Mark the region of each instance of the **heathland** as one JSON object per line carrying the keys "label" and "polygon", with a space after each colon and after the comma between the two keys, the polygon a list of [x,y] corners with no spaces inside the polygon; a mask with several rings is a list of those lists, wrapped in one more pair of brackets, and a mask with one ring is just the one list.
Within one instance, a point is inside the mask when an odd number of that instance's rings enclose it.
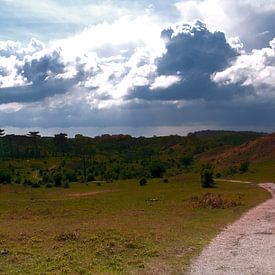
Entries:
{"label": "heathland", "polygon": [[[175,136],[144,138],[136,138],[125,135],[106,135],[94,138],[77,135],[73,138],[68,138],[66,134],[58,134],[53,137],[42,137],[35,131],[26,136],[8,135],[0,137],[1,152],[0,182],[0,274],[119,274],[138,273],[142,274],[181,273],[186,271],[191,259],[199,253],[222,228],[239,217],[245,211],[265,200],[271,195],[258,186],[257,182],[274,180],[273,173],[275,166],[275,136],[262,133],[248,132],[204,131],[190,134],[185,137]],[[220,181],[216,179],[243,179],[251,182],[243,183]],[[211,179],[209,186],[203,183],[209,175]]]}

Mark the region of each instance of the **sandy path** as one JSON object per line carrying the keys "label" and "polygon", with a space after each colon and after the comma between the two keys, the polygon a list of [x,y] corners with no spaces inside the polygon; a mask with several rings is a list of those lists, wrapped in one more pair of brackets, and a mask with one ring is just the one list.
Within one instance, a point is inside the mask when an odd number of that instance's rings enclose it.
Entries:
{"label": "sandy path", "polygon": [[70,198],[74,197],[77,198],[82,197],[93,196],[98,194],[105,193],[117,192],[117,190],[101,190],[99,191],[90,192],[76,193],[68,194],[67,197],[72,197]]}
{"label": "sandy path", "polygon": [[275,275],[275,184],[269,183],[260,185],[272,193],[273,198],[267,201],[246,213],[237,221],[231,225],[218,235],[194,262],[191,267],[191,275],[221,275],[225,274],[228,275],[232,274],[241,275],[251,274],[264,275]]}

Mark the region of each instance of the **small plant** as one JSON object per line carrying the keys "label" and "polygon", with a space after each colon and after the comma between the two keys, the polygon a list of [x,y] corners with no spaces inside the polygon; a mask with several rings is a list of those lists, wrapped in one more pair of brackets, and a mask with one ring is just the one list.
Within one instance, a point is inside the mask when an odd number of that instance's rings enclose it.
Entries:
{"label": "small plant", "polygon": [[165,172],[166,172],[166,168],[165,168],[164,164],[158,161],[155,161],[150,165],[149,170],[150,168],[150,173],[152,178],[162,178]]}
{"label": "small plant", "polygon": [[147,180],[144,178],[142,178],[139,182],[140,186],[145,186],[147,184]]}
{"label": "small plant", "polygon": [[65,175],[65,179],[69,181],[70,182],[77,182],[77,176],[75,172],[71,170],[69,171],[67,171]]}
{"label": "small plant", "polygon": [[246,162],[242,162],[239,168],[239,172],[243,174],[244,173],[248,172],[250,164],[248,161],[244,161]]}
{"label": "small plant", "polygon": [[70,185],[68,181],[65,181],[63,184],[63,188],[67,189],[70,188]]}
{"label": "small plant", "polygon": [[211,188],[215,186],[215,183],[213,177],[213,171],[208,169],[202,169],[201,174],[201,184],[203,188]]}
{"label": "small plant", "polygon": [[32,186],[31,184],[32,188],[40,188],[40,184],[36,182],[37,183],[32,183]]}
{"label": "small plant", "polygon": [[88,182],[95,181],[96,180],[93,174],[88,174],[87,179]]}
{"label": "small plant", "polygon": [[56,187],[60,187],[62,184],[62,175],[58,173],[54,174],[53,178],[54,182],[54,186]]}

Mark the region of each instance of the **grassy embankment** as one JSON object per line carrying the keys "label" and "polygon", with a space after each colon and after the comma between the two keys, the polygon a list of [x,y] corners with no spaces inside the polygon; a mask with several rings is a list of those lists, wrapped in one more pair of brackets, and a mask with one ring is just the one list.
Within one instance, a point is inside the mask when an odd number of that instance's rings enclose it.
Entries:
{"label": "grassy embankment", "polygon": [[[200,188],[199,177],[192,174],[169,179],[169,183],[165,183],[161,180],[151,180],[147,186],[141,188],[136,181],[118,181],[111,183],[105,183],[101,186],[77,184],[73,184],[70,189],[56,188],[49,189],[43,188],[36,189],[19,185],[12,185],[0,186],[0,250],[6,249],[9,253],[5,255],[0,255],[0,273],[7,274],[65,274],[128,273],[133,270],[141,273],[169,269],[178,272],[187,267],[191,258],[198,254],[205,245],[227,224],[239,217],[244,211],[269,197],[268,193],[253,184],[219,183],[218,188],[207,190]],[[192,208],[191,197],[200,196],[208,191],[221,194],[223,198],[242,203],[238,206],[224,209]],[[99,191],[109,191],[100,193],[83,196],[83,194]]]}
{"label": "grassy embankment", "polygon": [[275,172],[274,174],[275,168],[275,161],[263,161],[265,162],[252,163],[250,164],[248,172],[242,174],[240,173],[230,176],[227,178],[239,180],[244,180],[258,183],[271,182],[275,182]]}

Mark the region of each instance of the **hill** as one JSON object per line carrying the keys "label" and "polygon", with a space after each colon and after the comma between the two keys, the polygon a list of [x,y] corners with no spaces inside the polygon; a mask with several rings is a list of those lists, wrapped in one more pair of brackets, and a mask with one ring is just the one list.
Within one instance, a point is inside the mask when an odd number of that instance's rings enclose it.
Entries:
{"label": "hill", "polygon": [[215,161],[218,163],[230,164],[235,163],[239,163],[247,160],[253,163],[256,163],[266,161],[275,161],[275,133],[271,134],[265,135],[238,146],[220,151],[216,150],[211,151],[207,152],[201,156],[203,160]]}

